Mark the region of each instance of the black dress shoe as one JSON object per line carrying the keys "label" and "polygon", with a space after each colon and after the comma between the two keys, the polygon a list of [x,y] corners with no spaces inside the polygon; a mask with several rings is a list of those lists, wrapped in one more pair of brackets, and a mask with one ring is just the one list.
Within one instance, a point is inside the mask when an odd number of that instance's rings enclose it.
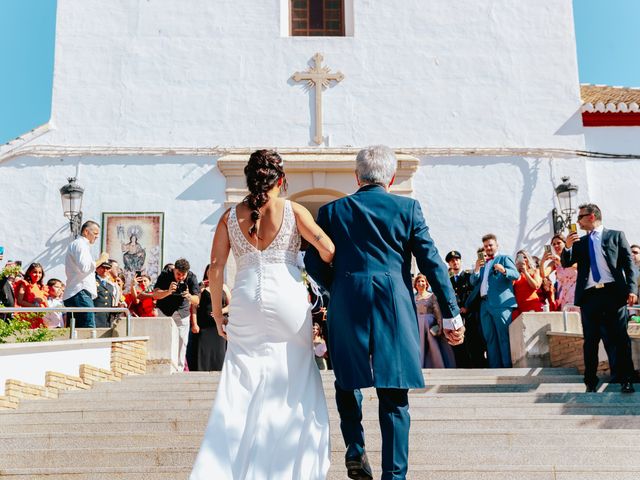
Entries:
{"label": "black dress shoe", "polygon": [[348,457],[345,460],[345,464],[347,469],[348,477],[354,480],[371,480],[373,479],[371,467],[370,467],[367,456],[365,451],[360,455]]}
{"label": "black dress shoe", "polygon": [[630,381],[626,381],[621,383],[621,393],[627,394],[628,393],[634,393],[635,391],[633,385]]}
{"label": "black dress shoe", "polygon": [[593,393],[597,392],[597,386],[587,385],[586,388],[586,393]]}

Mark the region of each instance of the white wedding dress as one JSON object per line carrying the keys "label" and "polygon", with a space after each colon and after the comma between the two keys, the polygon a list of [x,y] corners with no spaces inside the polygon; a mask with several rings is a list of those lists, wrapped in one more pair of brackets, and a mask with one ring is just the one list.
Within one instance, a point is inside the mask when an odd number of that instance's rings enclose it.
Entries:
{"label": "white wedding dress", "polygon": [[238,224],[235,208],[231,209],[228,219],[228,229],[232,250],[238,267],[227,326],[228,346],[215,401],[203,441],[189,480],[325,480],[329,467],[329,419],[320,375],[314,359],[309,300],[296,261],[300,246],[300,237],[290,202],[286,200],[282,225],[273,242],[262,252],[247,241]]}

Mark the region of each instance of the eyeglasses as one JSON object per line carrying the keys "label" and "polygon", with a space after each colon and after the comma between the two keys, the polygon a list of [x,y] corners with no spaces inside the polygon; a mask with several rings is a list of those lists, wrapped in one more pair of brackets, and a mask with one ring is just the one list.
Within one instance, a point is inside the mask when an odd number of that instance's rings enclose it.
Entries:
{"label": "eyeglasses", "polygon": [[591,215],[591,213],[584,213],[586,214],[582,214],[578,215],[577,219],[579,220],[583,218]]}

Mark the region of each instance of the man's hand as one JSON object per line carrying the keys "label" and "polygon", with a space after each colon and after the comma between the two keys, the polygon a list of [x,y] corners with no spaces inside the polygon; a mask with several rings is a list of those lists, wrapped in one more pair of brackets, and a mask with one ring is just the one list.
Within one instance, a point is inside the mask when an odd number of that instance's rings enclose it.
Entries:
{"label": "man's hand", "polygon": [[474,272],[477,273],[479,272],[481,268],[485,263],[485,261],[481,259],[477,259],[475,265],[475,267]]}
{"label": "man's hand", "polygon": [[464,341],[464,336],[465,328],[466,327],[462,326],[456,330],[446,329],[444,330],[444,334],[447,341],[450,345],[454,346],[462,344]]}
{"label": "man's hand", "polygon": [[460,307],[460,312],[463,316],[464,315],[468,312],[468,309],[465,307]]}
{"label": "man's hand", "polygon": [[632,293],[631,292],[628,296],[627,305],[630,307],[636,304],[638,300],[638,296],[636,294]]}
{"label": "man's hand", "polygon": [[573,244],[578,241],[579,241],[580,238],[577,232],[575,232],[569,234],[566,240],[566,244],[565,245],[567,249],[572,248]]}
{"label": "man's hand", "polygon": [[506,274],[506,270],[504,266],[502,264],[498,263],[495,263],[493,267],[495,271],[500,272],[498,273]]}
{"label": "man's hand", "polygon": [[170,285],[168,290],[169,294],[174,294],[177,289],[177,282],[172,282]]}

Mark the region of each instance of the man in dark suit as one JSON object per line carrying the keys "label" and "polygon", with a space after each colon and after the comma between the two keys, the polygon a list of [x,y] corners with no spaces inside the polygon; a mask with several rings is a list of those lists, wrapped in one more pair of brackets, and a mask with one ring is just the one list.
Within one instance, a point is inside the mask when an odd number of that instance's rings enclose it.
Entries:
{"label": "man in dark suit", "polygon": [[[105,262],[96,267],[96,277],[97,297],[93,301],[95,307],[109,308],[113,307],[115,290],[113,286],[108,280],[107,275],[111,267],[111,263]],[[111,318],[113,314],[109,313],[95,313],[95,325],[99,328],[107,328],[111,327]]]}
{"label": "man in dark suit", "polygon": [[486,368],[486,361],[485,357],[486,347],[480,324],[479,313],[479,308],[475,309],[467,307],[467,303],[473,290],[471,282],[472,271],[466,270],[462,270],[462,263],[460,251],[453,250],[446,254],[445,261],[449,266],[450,280],[456,295],[456,301],[460,308],[461,315],[463,319],[465,327],[465,339],[464,343],[453,347],[457,368]]}
{"label": "man in dark suit", "polygon": [[614,380],[620,381],[622,393],[631,393],[635,391],[632,382],[634,371],[631,350],[631,344],[627,330],[628,316],[627,305],[631,306],[637,302],[637,292],[636,273],[629,245],[623,232],[605,229],[602,224],[602,213],[596,204],[584,204],[579,207],[578,225],[588,233],[580,238],[576,231],[567,237],[566,246],[561,255],[561,262],[564,267],[569,267],[577,263],[578,267],[575,295],[575,304],[581,307],[581,315],[584,339],[583,347],[585,368],[584,379],[588,393],[597,391],[598,381],[597,373],[598,357],[598,346],[601,338],[604,342]]}
{"label": "man in dark suit", "polygon": [[463,343],[464,327],[446,269],[430,236],[418,201],[387,193],[395,177],[397,160],[392,150],[382,145],[361,150],[356,157],[356,176],[360,189],[354,194],[337,200],[321,208],[318,217],[318,223],[336,245],[336,252],[332,265],[325,264],[313,248],[306,253],[305,262],[308,273],[330,291],[330,304],[328,309],[329,347],[336,379],[336,400],[341,420],[341,428],[347,449],[345,458],[349,478],[365,480],[373,478],[366,456],[361,406],[361,388],[376,387],[379,400],[379,416],[382,438],[382,480],[400,480],[406,478],[408,457],[409,424],[408,389],[424,387],[420,361],[419,331],[410,272],[412,253],[416,258],[420,271],[425,274],[439,301],[444,319],[444,333],[451,344]]}

